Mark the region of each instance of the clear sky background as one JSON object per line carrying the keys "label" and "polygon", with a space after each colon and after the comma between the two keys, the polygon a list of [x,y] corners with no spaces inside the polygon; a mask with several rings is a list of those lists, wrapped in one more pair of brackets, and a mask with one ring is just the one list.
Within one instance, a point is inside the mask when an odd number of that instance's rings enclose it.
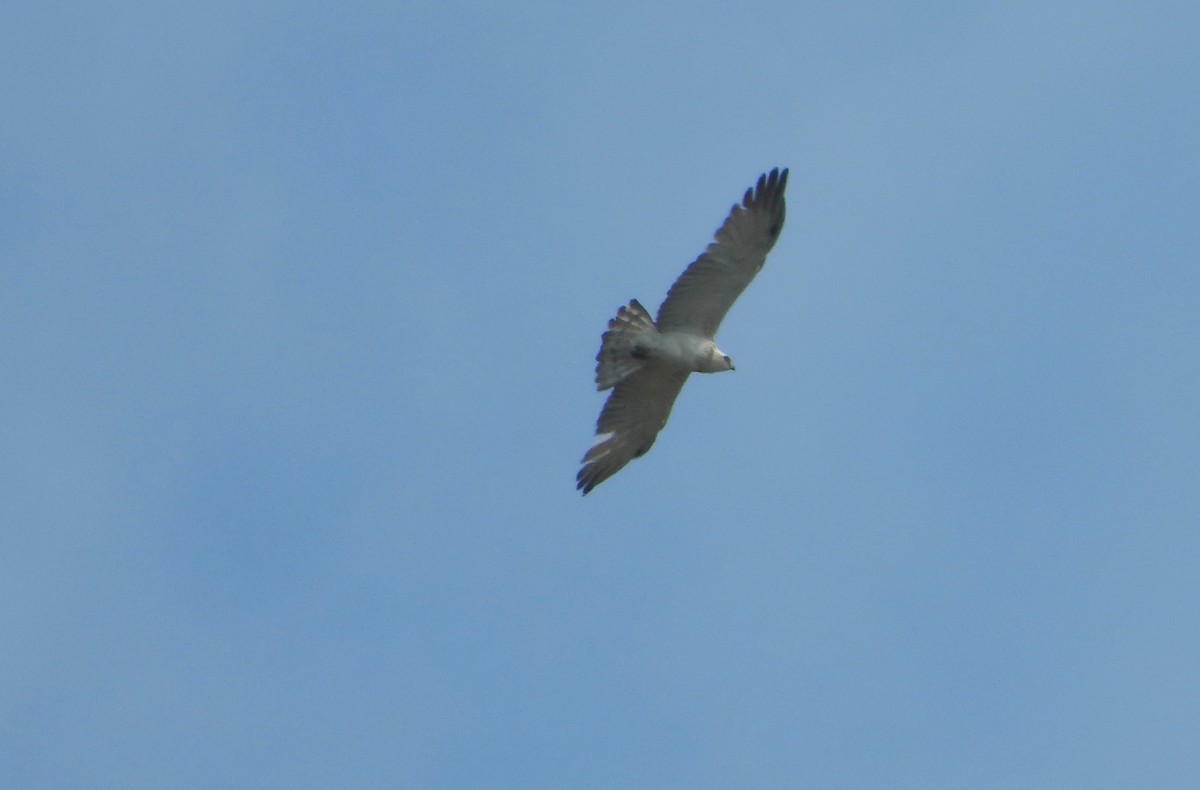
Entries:
{"label": "clear sky background", "polygon": [[[1181,788],[1200,777],[1200,15],[1195,2],[1029,2],[998,3],[229,3],[3,4],[0,22],[0,786],[15,788],[464,787]],[[791,167],[788,223],[764,270],[731,312],[718,339],[738,371],[691,378],[655,448],[584,499],[573,482],[603,400],[591,383],[599,335],[617,307],[635,296],[653,309],[756,176],[774,166]]]}

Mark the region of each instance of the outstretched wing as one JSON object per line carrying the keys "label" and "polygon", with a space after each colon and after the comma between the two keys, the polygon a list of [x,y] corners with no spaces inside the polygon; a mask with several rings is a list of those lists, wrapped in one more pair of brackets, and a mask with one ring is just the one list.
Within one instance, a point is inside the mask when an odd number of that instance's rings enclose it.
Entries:
{"label": "outstretched wing", "polygon": [[597,485],[620,470],[631,460],[647,452],[666,423],[674,402],[689,374],[688,370],[660,365],[647,365],[616,385],[598,419],[596,432],[600,439],[583,458],[583,465],[577,475],[577,488],[586,494]]}
{"label": "outstretched wing", "polygon": [[735,205],[705,252],[677,279],[659,309],[657,323],[661,331],[684,330],[699,333],[711,339],[730,307],[762,267],[784,224],[785,214],[784,192],[787,184],[788,170],[773,169],[770,173],[760,176],[755,187],[747,190],[741,204]]}

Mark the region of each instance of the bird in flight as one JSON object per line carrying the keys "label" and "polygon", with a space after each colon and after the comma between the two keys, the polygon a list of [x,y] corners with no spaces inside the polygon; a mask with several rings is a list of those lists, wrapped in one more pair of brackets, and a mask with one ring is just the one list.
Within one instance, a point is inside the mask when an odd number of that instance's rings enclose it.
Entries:
{"label": "bird in flight", "polygon": [[613,389],[598,419],[595,443],[584,456],[575,487],[584,494],[648,451],[665,424],[683,384],[692,372],[712,373],[735,369],[731,360],[713,341],[718,328],[730,307],[762,267],[784,224],[788,169],[775,169],[760,176],[755,186],[747,190],[740,204],[735,204],[703,254],[684,271],[668,292],[655,321],[636,299],[621,307],[602,336],[595,379],[598,391]]}

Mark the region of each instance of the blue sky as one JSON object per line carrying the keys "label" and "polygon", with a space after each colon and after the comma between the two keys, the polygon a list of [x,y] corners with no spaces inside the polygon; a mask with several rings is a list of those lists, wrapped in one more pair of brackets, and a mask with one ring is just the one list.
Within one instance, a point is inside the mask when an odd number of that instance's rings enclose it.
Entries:
{"label": "blue sky", "polygon": [[[1193,2],[617,4],[216,3],[53,6],[18,2],[0,9],[0,411],[0,784],[11,787],[703,787],[1070,788],[1183,787],[1200,775],[1200,409],[1200,98],[1200,13]],[[690,380],[654,450],[582,499],[572,480],[604,398],[592,389],[593,358],[607,318],[631,297],[654,307],[759,172],[790,166],[789,221],[765,269],[731,312],[718,339],[738,371]]]}

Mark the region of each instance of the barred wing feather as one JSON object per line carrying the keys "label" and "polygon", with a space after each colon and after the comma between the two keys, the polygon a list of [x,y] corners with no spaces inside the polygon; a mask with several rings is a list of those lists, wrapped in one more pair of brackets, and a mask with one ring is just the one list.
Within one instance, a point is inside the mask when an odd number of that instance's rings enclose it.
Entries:
{"label": "barred wing feather", "polygon": [[659,309],[656,323],[661,331],[683,330],[695,332],[713,339],[722,320],[732,305],[763,266],[767,255],[777,240],[785,219],[784,193],[789,171],[775,169],[760,177],[755,187],[747,190],[741,203],[733,206],[729,215],[703,254],[684,271],[674,284]]}
{"label": "barred wing feather", "polygon": [[617,384],[608,399],[597,422],[598,441],[583,458],[583,465],[577,475],[577,488],[585,494],[622,468],[633,459],[646,453],[667,421],[674,403],[689,374],[685,369],[648,365]]}

